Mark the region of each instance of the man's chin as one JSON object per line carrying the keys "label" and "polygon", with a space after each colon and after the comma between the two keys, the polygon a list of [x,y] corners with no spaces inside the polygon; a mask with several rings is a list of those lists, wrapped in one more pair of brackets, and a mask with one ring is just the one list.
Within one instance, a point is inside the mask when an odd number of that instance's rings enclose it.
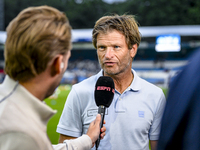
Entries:
{"label": "man's chin", "polygon": [[113,70],[109,70],[108,69],[104,70],[104,72],[105,74],[111,76],[119,74],[115,71]]}

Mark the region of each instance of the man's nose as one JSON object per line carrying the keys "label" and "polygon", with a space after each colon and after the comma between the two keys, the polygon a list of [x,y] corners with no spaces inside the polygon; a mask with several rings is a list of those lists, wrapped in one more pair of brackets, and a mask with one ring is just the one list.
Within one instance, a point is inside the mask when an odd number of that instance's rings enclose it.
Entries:
{"label": "man's nose", "polygon": [[106,59],[107,57],[108,59],[113,57],[113,52],[114,52],[112,48],[107,48],[105,55]]}

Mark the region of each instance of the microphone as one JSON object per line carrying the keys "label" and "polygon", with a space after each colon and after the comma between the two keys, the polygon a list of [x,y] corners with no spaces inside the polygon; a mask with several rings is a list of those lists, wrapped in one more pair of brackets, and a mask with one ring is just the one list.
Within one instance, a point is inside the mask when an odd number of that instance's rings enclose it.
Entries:
{"label": "microphone", "polygon": [[[99,77],[96,83],[95,88],[95,93],[94,91],[96,105],[99,107],[98,110],[98,112],[101,116],[100,128],[104,127],[103,126],[104,119],[105,113],[106,108],[108,108],[112,102],[114,95],[115,91],[114,82],[112,78],[107,76],[103,76]],[[96,150],[97,150],[98,146],[99,146],[100,140],[101,138],[99,134],[99,137],[95,143],[96,147]]]}

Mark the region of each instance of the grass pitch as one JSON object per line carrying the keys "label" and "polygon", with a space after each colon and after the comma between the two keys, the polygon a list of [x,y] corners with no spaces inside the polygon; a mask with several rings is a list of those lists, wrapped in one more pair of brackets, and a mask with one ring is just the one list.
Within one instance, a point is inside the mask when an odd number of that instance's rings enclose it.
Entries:
{"label": "grass pitch", "polygon": [[71,86],[69,85],[60,85],[56,90],[54,94],[45,100],[46,104],[52,108],[53,110],[57,110],[57,112],[49,121],[47,125],[47,133],[49,137],[52,144],[58,144],[59,136],[59,135],[56,131],[57,126],[63,109],[64,107],[65,102],[68,95],[71,89]]}

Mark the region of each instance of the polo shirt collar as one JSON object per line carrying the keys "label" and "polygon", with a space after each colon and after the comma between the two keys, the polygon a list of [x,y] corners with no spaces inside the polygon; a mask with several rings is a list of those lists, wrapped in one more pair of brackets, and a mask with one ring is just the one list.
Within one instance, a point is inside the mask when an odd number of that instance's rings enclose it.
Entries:
{"label": "polo shirt collar", "polygon": [[134,91],[139,91],[141,88],[140,78],[134,70],[132,68],[132,72],[134,76],[134,78],[130,86],[130,89]]}
{"label": "polo shirt collar", "polygon": [[[141,85],[140,81],[141,79],[140,78],[134,70],[133,69],[131,70],[134,76],[134,78],[130,86],[130,89],[133,91],[139,91],[141,89]],[[101,76],[103,76],[103,71],[101,68],[101,70],[97,75],[97,79]]]}
{"label": "polo shirt collar", "polygon": [[97,77],[98,78],[101,76],[103,76],[103,69],[102,69],[98,72]]}

